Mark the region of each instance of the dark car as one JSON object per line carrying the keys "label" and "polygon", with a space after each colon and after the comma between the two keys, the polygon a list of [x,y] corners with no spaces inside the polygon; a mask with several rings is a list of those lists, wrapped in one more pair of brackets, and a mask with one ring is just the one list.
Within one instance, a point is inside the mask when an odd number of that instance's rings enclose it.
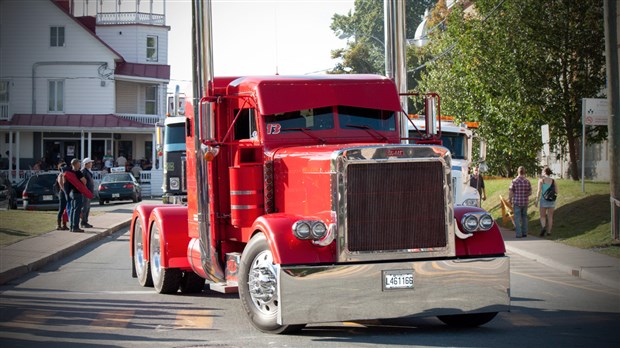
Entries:
{"label": "dark car", "polygon": [[15,209],[12,205],[14,198],[14,192],[13,188],[9,179],[3,176],[0,176],[0,209]]}
{"label": "dark car", "polygon": [[59,201],[57,194],[55,194],[53,187],[57,177],[58,173],[42,173],[33,175],[29,178],[22,193],[23,203],[24,210],[54,210],[58,209]]}
{"label": "dark car", "polygon": [[99,204],[102,205],[107,202],[108,203],[115,200],[132,200],[134,203],[142,200],[140,185],[131,173],[110,173],[103,177],[98,188]]}

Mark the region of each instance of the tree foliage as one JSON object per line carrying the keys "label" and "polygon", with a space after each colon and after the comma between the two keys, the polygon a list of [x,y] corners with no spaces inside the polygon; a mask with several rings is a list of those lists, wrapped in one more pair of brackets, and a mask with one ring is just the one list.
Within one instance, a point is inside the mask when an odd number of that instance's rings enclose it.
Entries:
{"label": "tree foliage", "polygon": [[[493,173],[512,176],[520,165],[526,166],[530,173],[538,168],[537,153],[542,145],[540,125],[549,124],[552,136],[551,147],[556,145],[569,150],[572,178],[578,179],[577,147],[580,141],[581,123],[581,99],[596,97],[604,87],[605,77],[604,41],[602,4],[600,0],[573,1],[569,0],[552,0],[548,1],[528,0],[516,1],[478,0],[474,2],[475,15],[467,16],[459,6],[453,7],[447,19],[446,30],[434,33],[429,46],[417,53],[421,56],[438,58],[428,63],[422,75],[421,88],[435,90],[441,94],[443,110],[467,120],[481,122],[480,134],[488,141],[489,167]],[[590,130],[588,141],[596,142],[606,137],[606,129],[599,127]]]}
{"label": "tree foliage", "polygon": [[[532,173],[539,171],[538,152],[542,145],[540,126],[549,123],[552,148],[567,149],[570,162],[570,174],[574,180],[578,179],[578,151],[581,138],[581,99],[599,97],[605,85],[604,29],[602,0],[478,0],[459,2],[448,11],[445,0],[407,1],[407,37],[412,38],[426,8],[434,7],[431,12],[429,44],[420,49],[409,45],[407,53],[410,76],[409,85],[422,92],[435,91],[442,96],[442,115],[450,114],[464,121],[480,121],[479,134],[487,140],[488,162],[492,174],[513,176],[518,166],[523,165]],[[347,48],[334,51],[333,57],[342,59],[331,73],[384,73],[383,32],[383,1],[356,0],[354,10],[346,15],[333,15],[331,28],[338,36],[349,40]],[[606,138],[607,127],[589,127],[587,137],[588,143],[596,143]],[[466,12],[462,3],[474,3]]]}

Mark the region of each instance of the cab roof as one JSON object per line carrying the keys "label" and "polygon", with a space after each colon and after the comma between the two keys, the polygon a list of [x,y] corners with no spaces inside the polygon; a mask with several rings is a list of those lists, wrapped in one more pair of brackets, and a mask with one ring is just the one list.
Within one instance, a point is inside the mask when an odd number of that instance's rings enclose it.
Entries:
{"label": "cab roof", "polygon": [[[394,83],[388,78],[377,75],[318,75],[288,76],[276,75],[274,76],[254,76],[240,77],[233,80],[223,77],[224,81],[230,81],[226,89],[227,95],[253,95],[257,100],[259,112],[264,115],[269,115],[299,110],[331,106],[347,106],[395,111],[401,111],[400,99]],[[218,82],[216,77],[216,87]]]}

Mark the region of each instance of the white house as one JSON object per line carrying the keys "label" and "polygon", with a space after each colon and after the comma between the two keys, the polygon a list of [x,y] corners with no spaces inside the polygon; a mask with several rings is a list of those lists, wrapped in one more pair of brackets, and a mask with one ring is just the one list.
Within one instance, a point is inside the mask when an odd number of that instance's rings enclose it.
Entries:
{"label": "white house", "polygon": [[[38,161],[42,161],[43,167],[51,167],[61,160],[89,157],[100,161],[107,153],[116,158],[121,155],[135,161],[143,160],[154,165],[157,161],[155,123],[164,118],[166,105],[166,93],[170,75],[170,67],[167,63],[168,28],[165,24],[165,1],[117,0],[113,1],[93,0],[62,0],[16,1],[0,0],[0,156],[0,169],[15,168],[8,173],[14,180],[21,170],[28,170]],[[154,5],[161,7],[158,12]]]}

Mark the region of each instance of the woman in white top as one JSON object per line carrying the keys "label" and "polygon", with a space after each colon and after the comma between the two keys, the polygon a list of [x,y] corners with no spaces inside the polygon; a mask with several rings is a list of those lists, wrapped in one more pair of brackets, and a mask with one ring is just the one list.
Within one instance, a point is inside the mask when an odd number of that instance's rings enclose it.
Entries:
{"label": "woman in white top", "polygon": [[542,178],[538,181],[537,197],[535,201],[535,205],[540,207],[540,222],[542,227],[540,236],[551,235],[551,231],[553,223],[553,215],[555,207],[555,201],[548,201],[543,196],[544,192],[553,185],[557,195],[558,191],[557,186],[552,178],[551,179],[552,171],[548,167],[544,167],[542,173]]}

